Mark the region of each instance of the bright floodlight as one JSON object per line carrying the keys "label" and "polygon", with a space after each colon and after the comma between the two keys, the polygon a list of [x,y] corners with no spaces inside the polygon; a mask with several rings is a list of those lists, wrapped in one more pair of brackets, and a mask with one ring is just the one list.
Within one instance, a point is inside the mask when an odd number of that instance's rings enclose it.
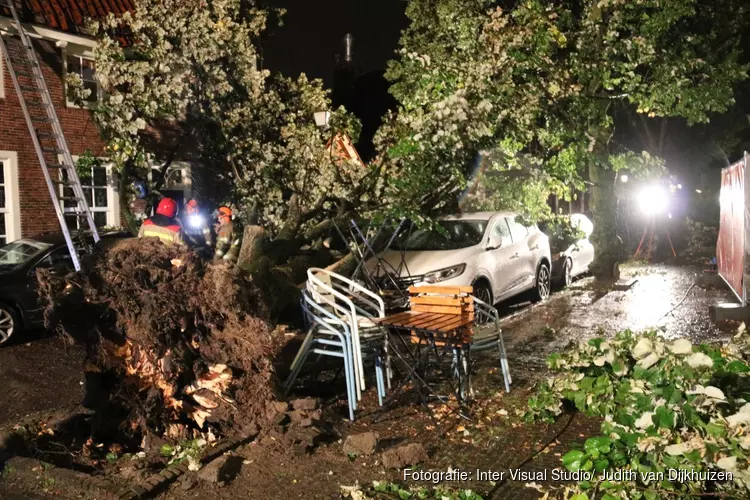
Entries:
{"label": "bright floodlight", "polygon": [[627,183],[628,181],[628,175],[626,174],[622,174],[620,178],[621,182],[623,183]]}
{"label": "bright floodlight", "polygon": [[199,228],[203,226],[204,224],[204,217],[199,214],[194,214],[189,216],[189,222],[191,226],[195,228]]}
{"label": "bright floodlight", "polygon": [[666,212],[668,204],[668,195],[665,189],[659,185],[651,185],[643,188],[637,197],[638,203],[642,212],[647,215],[657,215]]}

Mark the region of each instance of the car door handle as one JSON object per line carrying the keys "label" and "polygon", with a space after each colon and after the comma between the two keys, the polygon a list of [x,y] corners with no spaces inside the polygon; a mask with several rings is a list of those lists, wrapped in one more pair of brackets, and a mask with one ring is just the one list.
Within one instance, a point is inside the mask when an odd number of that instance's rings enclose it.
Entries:
{"label": "car door handle", "polygon": [[519,258],[519,254],[518,252],[516,253],[509,258],[512,259]]}

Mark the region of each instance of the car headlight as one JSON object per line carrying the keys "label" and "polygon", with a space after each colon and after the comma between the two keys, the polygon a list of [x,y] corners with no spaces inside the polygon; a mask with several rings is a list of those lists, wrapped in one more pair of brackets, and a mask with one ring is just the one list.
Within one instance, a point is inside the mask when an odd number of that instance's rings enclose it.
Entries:
{"label": "car headlight", "polygon": [[466,264],[461,264],[454,266],[435,271],[425,274],[424,279],[425,283],[436,283],[454,278],[460,276],[464,271],[466,267]]}
{"label": "car headlight", "polygon": [[189,220],[190,226],[194,227],[195,228],[199,228],[203,226],[204,224],[204,219],[202,215],[193,214],[195,215],[189,215]]}

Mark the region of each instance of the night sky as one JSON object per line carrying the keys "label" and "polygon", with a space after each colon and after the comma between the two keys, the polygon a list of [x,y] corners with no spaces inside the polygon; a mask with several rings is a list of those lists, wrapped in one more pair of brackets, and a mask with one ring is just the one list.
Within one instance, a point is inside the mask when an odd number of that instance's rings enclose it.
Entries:
{"label": "night sky", "polygon": [[341,52],[341,40],[348,31],[354,36],[354,60],[357,73],[366,73],[383,69],[397,47],[400,31],[408,25],[404,12],[406,0],[266,0],[270,5],[287,9],[283,27],[272,29],[263,44],[263,66],[272,71],[279,71],[286,76],[295,77],[303,72],[312,78],[321,78],[329,88],[333,85],[333,75],[335,64],[335,54]]}

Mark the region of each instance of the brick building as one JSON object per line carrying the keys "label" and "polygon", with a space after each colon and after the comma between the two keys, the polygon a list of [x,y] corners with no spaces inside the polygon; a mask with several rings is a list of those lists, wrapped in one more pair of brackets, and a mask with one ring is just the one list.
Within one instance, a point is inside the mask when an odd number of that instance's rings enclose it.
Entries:
{"label": "brick building", "polygon": [[[24,23],[24,28],[31,38],[69,147],[74,158],[89,151],[97,157],[103,154],[103,144],[89,110],[75,105],[66,98],[65,81],[67,72],[78,72],[86,86],[92,90],[91,100],[99,98],[100,94],[95,76],[93,53],[96,43],[94,39],[85,35],[82,29],[85,17],[98,17],[111,13],[119,14],[133,7],[130,0],[18,0],[15,5]],[[59,230],[59,225],[44,177],[4,56],[0,53],[0,244],[41,232]],[[96,223],[99,227],[120,225],[119,194],[112,169],[107,166],[92,168],[91,176],[81,178]],[[189,197],[191,193],[189,166],[176,162],[168,176],[171,181],[167,188],[179,198]],[[0,34],[10,52],[20,50],[20,40],[8,34],[13,32],[10,12],[0,7]],[[70,226],[78,224],[73,216],[67,219]]]}

